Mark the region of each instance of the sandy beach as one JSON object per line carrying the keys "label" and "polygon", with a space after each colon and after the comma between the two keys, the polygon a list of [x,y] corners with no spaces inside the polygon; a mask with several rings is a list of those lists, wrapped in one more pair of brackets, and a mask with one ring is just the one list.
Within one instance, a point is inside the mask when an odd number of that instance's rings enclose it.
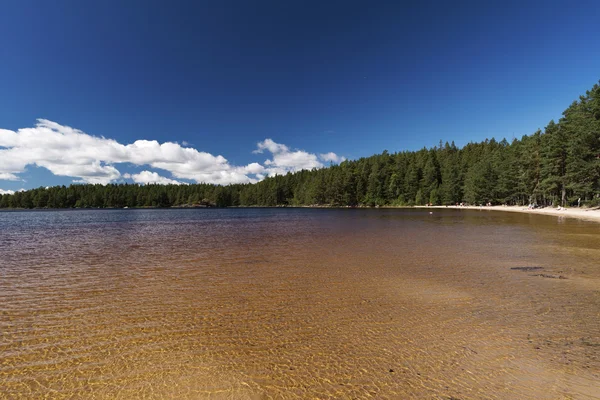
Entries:
{"label": "sandy beach", "polygon": [[554,216],[575,218],[587,220],[592,220],[600,222],[600,208],[563,208],[559,209],[551,207],[540,208],[536,209],[530,209],[526,206],[417,206],[414,208],[421,208],[430,209],[434,208],[445,209],[463,209],[493,211],[498,211],[515,212],[533,214],[553,215]]}

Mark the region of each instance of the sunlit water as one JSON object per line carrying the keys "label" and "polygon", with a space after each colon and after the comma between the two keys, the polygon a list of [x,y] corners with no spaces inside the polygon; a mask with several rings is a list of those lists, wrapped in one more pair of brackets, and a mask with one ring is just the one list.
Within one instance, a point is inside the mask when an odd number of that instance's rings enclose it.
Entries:
{"label": "sunlit water", "polygon": [[208,209],[200,210],[124,210],[0,212],[0,398],[83,398],[87,399],[176,398],[254,399],[333,398],[519,399],[600,398],[600,224],[555,217],[496,212],[455,210],[402,210]]}

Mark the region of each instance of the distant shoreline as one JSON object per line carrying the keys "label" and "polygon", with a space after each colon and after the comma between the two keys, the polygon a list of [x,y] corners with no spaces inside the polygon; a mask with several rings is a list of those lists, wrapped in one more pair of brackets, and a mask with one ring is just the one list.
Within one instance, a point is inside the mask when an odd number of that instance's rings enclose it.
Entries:
{"label": "distant shoreline", "polygon": [[461,209],[478,210],[495,211],[514,212],[530,214],[545,215],[557,216],[575,218],[585,220],[592,220],[600,223],[600,208],[563,208],[559,209],[551,207],[540,208],[534,209],[530,209],[526,206],[415,206],[411,208],[428,209]]}
{"label": "distant shoreline", "polygon": [[466,210],[495,211],[514,212],[530,214],[558,216],[559,217],[567,217],[600,222],[600,208],[563,208],[559,209],[551,207],[540,208],[534,209],[530,209],[526,206],[395,206],[389,205],[377,207],[368,207],[362,206],[352,207],[338,206],[316,205],[309,205],[307,206],[235,206],[226,208],[298,208],[321,209],[430,209],[449,209]]}
{"label": "distant shoreline", "polygon": [[354,207],[319,205],[305,205],[301,206],[287,205],[281,206],[234,206],[224,207],[188,206],[154,207],[150,206],[144,207],[134,207],[126,208],[114,207],[92,208],[34,208],[30,209],[20,208],[0,208],[0,211],[49,211],[72,210],[121,210],[126,209],[130,210],[177,209],[239,209],[246,208],[250,209],[263,208],[291,208],[314,209],[426,209],[430,210],[441,209],[471,210],[488,211],[516,212],[521,213],[574,218],[593,221],[600,222],[600,208],[564,208],[560,209],[549,207],[534,209],[530,209],[525,206],[395,206],[389,205],[377,207],[372,207],[360,206]]}

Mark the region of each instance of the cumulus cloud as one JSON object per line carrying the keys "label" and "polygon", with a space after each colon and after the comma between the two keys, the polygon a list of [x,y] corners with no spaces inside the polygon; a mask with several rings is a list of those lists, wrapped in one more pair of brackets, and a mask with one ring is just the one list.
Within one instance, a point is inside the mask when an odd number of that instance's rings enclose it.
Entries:
{"label": "cumulus cloud", "polygon": [[[286,174],[288,172],[294,172],[302,170],[309,170],[317,168],[321,168],[324,166],[319,160],[316,154],[309,153],[302,150],[292,150],[284,144],[275,143],[272,139],[266,139],[257,144],[257,148],[253,153],[262,153],[266,150],[272,154],[272,159],[267,159],[264,163],[266,167],[263,171],[270,176]],[[346,158],[337,156],[334,152],[319,155],[323,161],[341,162]],[[322,157],[327,155],[327,159]]]}
{"label": "cumulus cloud", "polygon": [[244,167],[242,167],[242,171],[245,173],[250,174],[260,174],[264,172],[265,168],[260,164],[255,162],[248,165]]}
{"label": "cumulus cloud", "polygon": [[328,152],[330,153],[323,153],[319,155],[319,157],[322,161],[327,162],[338,163],[342,162],[346,160],[346,158],[342,156],[338,156],[338,155],[332,152]]}
{"label": "cumulus cloud", "polygon": [[0,180],[6,180],[15,181],[20,180],[17,176],[11,173],[4,172],[0,172]]}
{"label": "cumulus cloud", "polygon": [[[75,182],[105,184],[123,179],[129,179],[139,183],[186,184],[180,179],[204,183],[225,184],[240,183],[253,183],[272,175],[324,167],[319,158],[325,161],[342,160],[334,153],[326,153],[327,158],[300,150],[292,150],[285,145],[277,143],[270,139],[259,142],[255,153],[271,152],[272,158],[261,164],[255,162],[244,166],[231,165],[222,155],[215,155],[172,142],[159,143],[153,140],[138,140],[130,144],[122,144],[112,139],[90,135],[82,131],[44,119],[39,119],[33,128],[20,128],[17,132],[0,128],[0,180],[19,180],[19,174],[24,172],[28,164],[46,168],[55,175],[73,177]],[[121,174],[117,166],[123,163],[129,163],[138,166],[145,166],[166,171],[172,176],[166,177],[155,172],[145,170],[137,174]]]}
{"label": "cumulus cloud", "polygon": [[265,149],[269,151],[274,154],[278,153],[289,152],[289,148],[285,145],[276,143],[271,139],[269,138],[257,144],[257,149],[252,152],[255,153],[262,153]]}
{"label": "cumulus cloud", "polygon": [[[15,191],[11,190],[6,190],[0,189],[0,195],[2,195],[6,194],[11,195],[15,193]],[[21,189],[17,191],[20,192],[26,191],[24,190],[26,189]]]}
{"label": "cumulus cloud", "polygon": [[[173,177],[201,182],[223,184],[253,182],[257,180],[246,173],[244,167],[231,166],[224,157],[214,155],[191,148],[183,147],[177,143],[167,142],[161,144],[156,141],[138,140],[131,144],[124,145],[114,140],[90,135],[82,131],[47,120],[40,119],[34,128],[22,128],[16,132],[0,129],[0,175],[13,179],[29,165],[44,167],[56,175],[74,177],[76,182],[107,184],[121,178],[121,174],[114,164],[131,163],[135,165],[147,165],[170,172]],[[139,179],[148,178],[140,175]]]}
{"label": "cumulus cloud", "polygon": [[135,183],[146,184],[164,184],[162,185],[171,184],[182,184],[182,182],[164,177],[159,175],[158,173],[145,170],[137,174],[124,174],[123,177],[127,179],[132,179]]}

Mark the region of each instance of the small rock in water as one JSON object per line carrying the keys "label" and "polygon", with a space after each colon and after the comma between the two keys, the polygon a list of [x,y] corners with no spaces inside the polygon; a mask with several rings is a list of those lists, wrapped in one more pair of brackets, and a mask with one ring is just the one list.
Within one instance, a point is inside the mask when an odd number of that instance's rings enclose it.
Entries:
{"label": "small rock in water", "polygon": [[512,267],[511,270],[530,271],[539,270],[543,269],[543,267],[535,266],[526,266],[522,267]]}
{"label": "small rock in water", "polygon": [[536,276],[553,279],[568,279],[567,277],[562,275],[557,275],[545,274],[541,273],[543,274],[535,274],[530,276]]}

